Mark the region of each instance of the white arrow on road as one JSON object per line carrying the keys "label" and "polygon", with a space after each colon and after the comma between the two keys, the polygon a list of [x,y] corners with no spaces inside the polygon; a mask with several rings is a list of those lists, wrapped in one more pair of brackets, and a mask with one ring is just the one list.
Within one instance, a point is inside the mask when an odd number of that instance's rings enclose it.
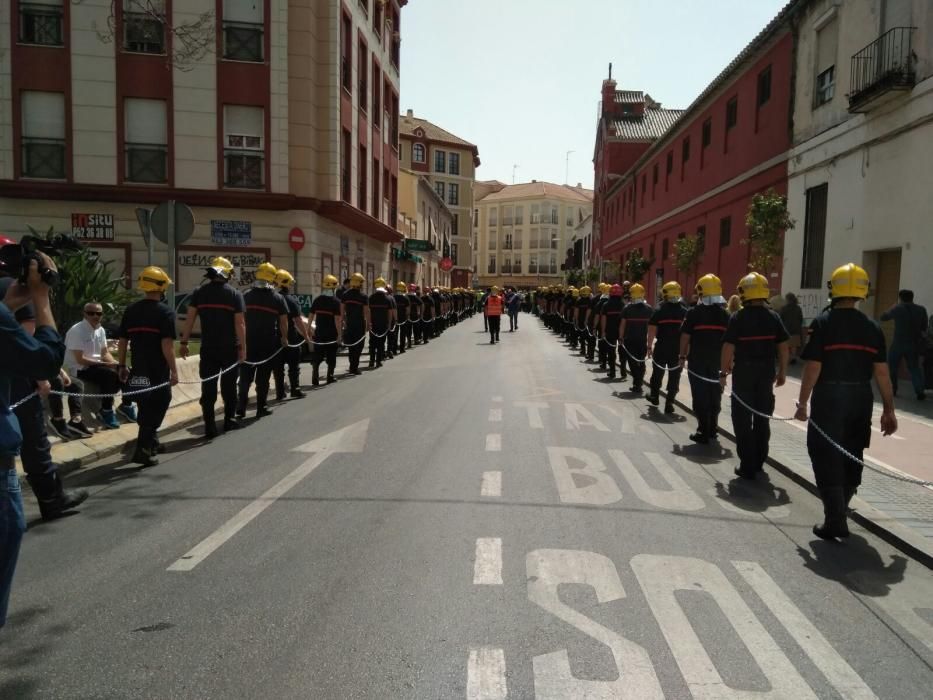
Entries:
{"label": "white arrow on road", "polygon": [[368,418],[318,438],[293,449],[294,452],[313,453],[305,462],[240,511],[217,530],[168,567],[168,571],[191,571],[200,563],[271,505],[309,475],[332,454],[341,453],[360,453],[364,451],[369,422]]}

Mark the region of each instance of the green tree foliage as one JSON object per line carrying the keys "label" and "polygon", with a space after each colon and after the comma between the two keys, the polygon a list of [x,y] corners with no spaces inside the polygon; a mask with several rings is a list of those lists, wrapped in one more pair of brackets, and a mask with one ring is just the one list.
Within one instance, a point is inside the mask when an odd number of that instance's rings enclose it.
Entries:
{"label": "green tree foliage", "polygon": [[772,188],[765,193],[755,194],[749,206],[745,221],[748,231],[748,238],[742,242],[750,246],[749,269],[769,276],[778,260],[782,257],[783,240],[782,233],[795,227],[795,222],[788,213],[786,197],[778,194]]}
{"label": "green tree foliage", "polygon": [[645,274],[649,271],[654,262],[643,257],[640,251],[636,249],[629,255],[624,264],[625,278],[632,282],[641,282],[644,278]]}
{"label": "green tree foliage", "polygon": [[688,235],[675,241],[671,255],[671,259],[676,269],[682,273],[696,275],[704,250],[704,240],[702,236],[696,235]]}

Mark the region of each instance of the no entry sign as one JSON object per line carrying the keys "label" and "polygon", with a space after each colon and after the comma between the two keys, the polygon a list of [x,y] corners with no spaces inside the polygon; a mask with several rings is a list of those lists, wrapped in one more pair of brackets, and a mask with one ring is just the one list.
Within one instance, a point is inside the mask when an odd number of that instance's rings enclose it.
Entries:
{"label": "no entry sign", "polygon": [[303,249],[305,242],[305,235],[301,228],[294,227],[289,233],[289,245],[293,251],[297,252]]}
{"label": "no entry sign", "polygon": [[451,258],[446,257],[441,260],[440,265],[441,270],[447,272],[451,270],[453,266],[453,262]]}

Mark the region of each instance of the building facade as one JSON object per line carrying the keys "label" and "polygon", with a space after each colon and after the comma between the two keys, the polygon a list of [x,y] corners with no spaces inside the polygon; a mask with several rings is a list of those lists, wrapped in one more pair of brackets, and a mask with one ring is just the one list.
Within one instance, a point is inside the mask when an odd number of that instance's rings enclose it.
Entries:
{"label": "building facade", "polygon": [[442,253],[454,263],[450,273],[450,282],[452,286],[468,288],[472,285],[472,270],[473,246],[470,222],[473,208],[475,172],[481,163],[477,146],[462,139],[425,119],[415,117],[412,109],[405,114],[400,117],[399,136],[401,142],[400,159],[401,166],[424,176],[446,204],[453,218],[452,233],[449,248]]}
{"label": "building facade", "polygon": [[[248,283],[255,268],[266,259],[294,271],[300,292],[318,294],[323,275],[362,272],[370,280],[390,271],[390,245],[402,239],[396,228],[400,13],[407,0],[184,0],[105,0],[12,2],[0,3],[0,229],[9,235],[23,234],[29,226],[74,232],[133,277],[149,260],[135,212],[171,199],[191,206],[196,229],[170,262],[165,246],[157,243],[153,262],[168,268],[180,293],[198,285],[204,265],[213,255],[225,255],[237,265],[240,284]],[[213,50],[191,52],[179,37],[184,31]],[[296,255],[288,245],[296,228],[304,235],[305,247]],[[101,27],[113,26],[112,36],[100,36]]]}
{"label": "building facade", "polygon": [[[460,286],[453,282],[453,270],[443,270],[444,259],[450,259],[454,215],[440,194],[425,176],[417,172],[401,167],[399,181],[399,214],[411,222],[405,233],[405,239],[401,244],[404,255],[398,256],[409,265],[399,271],[402,281],[409,283],[413,282],[423,287],[442,287]],[[410,278],[404,278],[403,272],[411,272]]]}
{"label": "building facade", "polygon": [[[793,147],[789,163],[788,208],[798,225],[785,236],[783,290],[797,293],[807,317],[815,316],[827,301],[826,281],[834,268],[849,261],[864,266],[871,276],[872,294],[861,308],[876,317],[896,301],[898,288],[913,288],[918,302],[929,307],[933,299],[933,241],[929,229],[933,214],[933,203],[928,192],[933,176],[933,6],[925,0],[851,0],[844,3],[814,0],[799,19]],[[881,325],[890,334],[890,323]]]}
{"label": "building facade", "polygon": [[[790,3],[729,65],[686,110],[664,110],[641,92],[617,91],[614,81],[604,81],[595,161],[598,193],[594,229],[603,260],[623,264],[635,250],[652,264],[643,281],[651,299],[657,296],[664,281],[677,280],[688,289],[706,271],[718,274],[728,290],[747,272],[750,249],[746,243],[745,215],[753,195],[773,189],[781,195],[787,192],[787,158],[790,147],[793,64],[793,20],[802,3]],[[671,258],[677,239],[696,235],[703,243],[703,254],[693,270],[679,271]],[[768,272],[773,287],[780,288],[780,263]]]}
{"label": "building facade", "polygon": [[493,285],[528,288],[561,283],[564,278],[563,268],[572,256],[573,237],[577,226],[592,214],[593,192],[579,186],[575,188],[532,180],[528,183],[504,186],[487,194],[475,202],[474,228],[477,232],[477,285],[485,288]]}

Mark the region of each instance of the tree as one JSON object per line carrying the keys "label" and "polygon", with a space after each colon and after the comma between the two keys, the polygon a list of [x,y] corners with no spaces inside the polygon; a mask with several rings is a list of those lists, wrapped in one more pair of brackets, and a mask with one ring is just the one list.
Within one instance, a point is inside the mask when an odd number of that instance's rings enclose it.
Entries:
{"label": "tree", "polygon": [[783,232],[794,228],[795,222],[788,213],[786,196],[780,195],[772,188],[763,194],[759,193],[753,197],[748,209],[745,222],[748,230],[748,238],[743,240],[743,244],[750,245],[749,269],[757,271],[768,277],[772,271],[776,260],[782,257]]}
{"label": "tree", "polygon": [[632,282],[641,282],[646,274],[650,269],[654,262],[643,257],[639,249],[634,249],[626,260],[624,267],[626,279]]}
{"label": "tree", "polygon": [[[186,71],[191,70],[210,53],[216,48],[216,20],[214,11],[210,10],[202,13],[190,21],[174,23],[165,10],[165,0],[131,0],[126,9],[138,16],[135,27],[143,40],[149,39],[169,43],[170,38],[171,53],[166,55],[166,67]],[[118,34],[116,4],[124,0],[111,0],[104,27],[95,26],[99,40],[105,43],[121,43],[123,39]],[[74,6],[83,4],[86,0],[70,0]],[[176,3],[176,7],[181,7],[181,3]]]}
{"label": "tree", "polygon": [[677,270],[686,274],[691,274],[696,277],[698,268],[704,251],[704,240],[702,236],[696,235],[688,235],[675,241],[671,255],[671,259],[674,265]]}

